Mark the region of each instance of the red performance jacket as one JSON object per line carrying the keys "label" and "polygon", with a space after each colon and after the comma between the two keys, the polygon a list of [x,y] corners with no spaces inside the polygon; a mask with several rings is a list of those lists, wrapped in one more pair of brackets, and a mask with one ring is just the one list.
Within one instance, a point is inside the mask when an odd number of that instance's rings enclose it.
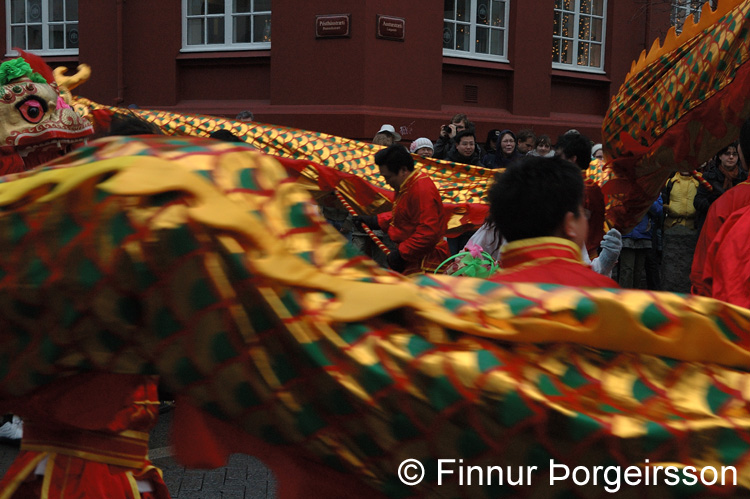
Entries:
{"label": "red performance jacket", "polygon": [[503,247],[500,262],[503,269],[489,278],[493,282],[524,282],[557,284],[571,286],[617,288],[621,287],[613,280],[594,271],[582,261],[580,248],[573,242],[562,238],[554,237],[541,237],[520,240],[509,243]]}
{"label": "red performance jacket", "polygon": [[395,196],[392,211],[378,215],[378,224],[398,246],[398,250],[407,264],[404,274],[434,271],[442,262],[450,256],[447,244],[444,240],[447,228],[447,218],[438,190],[430,177],[419,169],[415,169],[404,182]]}
{"label": "red performance jacket", "polygon": [[722,226],[732,213],[750,204],[750,182],[743,182],[730,189],[716,200],[709,209],[698,240],[694,254],[690,277],[692,294],[711,297],[713,284],[713,268],[715,260],[715,249],[709,254],[710,247],[713,245]]}

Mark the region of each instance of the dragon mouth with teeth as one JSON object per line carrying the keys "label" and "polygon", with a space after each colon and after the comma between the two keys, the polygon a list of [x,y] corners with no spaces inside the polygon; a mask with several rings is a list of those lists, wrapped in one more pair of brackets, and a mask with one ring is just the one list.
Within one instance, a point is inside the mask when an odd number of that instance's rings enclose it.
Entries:
{"label": "dragon mouth with teeth", "polygon": [[17,70],[18,76],[5,79],[0,86],[0,164],[0,175],[22,172],[36,167],[65,154],[95,131],[90,122],[76,113],[60,96],[59,90],[50,74],[51,83],[33,70],[22,57],[2,64],[6,67],[4,74]]}
{"label": "dragon mouth with teeth", "polygon": [[[3,156],[16,155],[23,163],[23,170],[31,169],[68,153],[78,144],[82,143],[86,137],[93,133],[93,129],[89,122],[81,118],[71,109],[62,109],[59,114],[58,119],[48,120],[36,126],[13,131],[7,136],[4,147],[0,147]],[[13,173],[16,171],[2,171],[3,174]],[[20,165],[16,157],[14,163]]]}

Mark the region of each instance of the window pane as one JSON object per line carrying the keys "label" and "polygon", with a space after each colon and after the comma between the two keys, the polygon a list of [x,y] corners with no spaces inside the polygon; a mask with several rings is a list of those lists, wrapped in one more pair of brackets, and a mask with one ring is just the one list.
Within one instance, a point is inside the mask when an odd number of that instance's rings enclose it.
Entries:
{"label": "window pane", "polygon": [[477,8],[476,13],[476,18],[475,22],[479,25],[489,25],[489,19],[488,4],[487,0],[478,0]]}
{"label": "window pane", "polygon": [[49,49],[65,49],[65,43],[64,26],[57,24],[55,25],[49,25]]}
{"label": "window pane", "polygon": [[251,0],[233,0],[233,13],[251,13]]}
{"label": "window pane", "polygon": [[28,15],[27,22],[41,22],[42,18],[41,0],[29,0],[28,5]]}
{"label": "window pane", "polygon": [[589,0],[580,0],[580,8],[579,12],[583,14],[590,14],[591,12],[591,1]]}
{"label": "window pane", "polygon": [[562,32],[561,28],[562,26],[562,14],[559,12],[555,12],[554,16],[553,27],[553,36],[561,36]]}
{"label": "window pane", "polygon": [[202,45],[205,43],[204,38],[204,19],[188,19],[188,32],[187,41],[188,45]]}
{"label": "window pane", "polygon": [[[25,4],[25,0],[13,0],[11,6],[11,15],[12,23],[24,23],[26,14]],[[25,34],[24,39],[25,41]]]}
{"label": "window pane", "polygon": [[64,21],[64,7],[63,0],[48,0],[48,15],[49,21]]}
{"label": "window pane", "polygon": [[27,48],[30,50],[42,50],[42,25],[29,25],[27,30],[28,44]]}
{"label": "window pane", "polygon": [[233,43],[249,43],[252,41],[251,36],[251,16],[234,16],[233,39]]}
{"label": "window pane", "polygon": [[573,26],[574,14],[564,13],[562,17],[562,24],[561,35],[568,38],[572,38],[574,34],[573,31]]}
{"label": "window pane", "polygon": [[[223,14],[225,5],[224,0],[208,0],[208,5],[207,14]],[[210,34],[209,37],[210,40]]]}
{"label": "window pane", "polygon": [[578,36],[580,40],[590,40],[591,36],[591,18],[587,16],[579,16]]}
{"label": "window pane", "polygon": [[264,12],[270,12],[271,10],[271,0],[255,0],[254,5],[254,11],[255,13]]}
{"label": "window pane", "polygon": [[560,40],[558,39],[553,39],[552,56],[552,63],[556,63],[560,62]]}
{"label": "window pane", "polygon": [[588,66],[588,62],[589,48],[590,44],[588,43],[580,42],[578,48],[577,65]]}
{"label": "window pane", "polygon": [[494,55],[501,56],[504,52],[504,39],[503,32],[499,30],[491,30],[491,40],[490,53]]}
{"label": "window pane", "polygon": [[570,11],[573,11],[575,7],[573,4],[573,0],[563,0],[562,5],[562,9]]}
{"label": "window pane", "polygon": [[592,18],[592,25],[591,29],[592,33],[591,39],[595,41],[602,41],[603,37],[602,36],[602,19],[596,18]]}
{"label": "window pane", "polygon": [[454,50],[455,31],[455,27],[454,23],[444,23],[443,36],[443,48],[445,49]]}
{"label": "window pane", "polygon": [[505,1],[494,0],[492,3],[492,12],[491,25],[498,27],[505,27]]}
{"label": "window pane", "polygon": [[555,4],[554,8],[557,9],[561,9],[562,7],[562,0],[555,0]]}
{"label": "window pane", "polygon": [[485,27],[476,27],[476,39],[475,52],[481,54],[487,54],[489,50],[489,29]]}
{"label": "window pane", "polygon": [[78,0],[66,0],[66,21],[78,21]]}
{"label": "window pane", "polygon": [[205,15],[205,0],[188,0],[188,15]]}
{"label": "window pane", "polygon": [[470,27],[466,25],[461,24],[457,24],[456,29],[456,50],[466,51],[470,51],[471,47],[470,38]]}
{"label": "window pane", "polygon": [[444,0],[444,19],[455,20],[455,0]]}
{"label": "window pane", "polygon": [[66,42],[67,48],[78,48],[79,39],[78,26],[77,22],[76,24],[66,24]]}
{"label": "window pane", "polygon": [[225,44],[224,33],[225,33],[224,26],[224,18],[222,17],[207,18],[207,44]]}
{"label": "window pane", "polygon": [[26,49],[26,29],[24,25],[20,27],[12,27],[12,46],[21,48]]}
{"label": "window pane", "polygon": [[253,23],[253,42],[271,42],[271,19],[270,15],[262,15],[260,16],[254,16]]}
{"label": "window pane", "polygon": [[589,63],[591,67],[601,68],[601,54],[602,46],[599,44],[591,44],[589,59]]}
{"label": "window pane", "polygon": [[463,21],[465,22],[469,20],[470,5],[467,5],[469,0],[457,0],[456,20]]}
{"label": "window pane", "polygon": [[604,12],[604,1],[602,0],[593,0],[592,5],[592,10],[593,14],[599,16],[603,16]]}
{"label": "window pane", "polygon": [[560,62],[564,64],[572,64],[572,59],[573,53],[572,42],[568,40],[561,40],[560,45]]}

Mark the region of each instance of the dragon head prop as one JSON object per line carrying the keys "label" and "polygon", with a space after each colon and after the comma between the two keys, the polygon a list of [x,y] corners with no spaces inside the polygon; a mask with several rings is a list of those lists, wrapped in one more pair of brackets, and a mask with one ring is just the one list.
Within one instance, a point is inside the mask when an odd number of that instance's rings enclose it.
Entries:
{"label": "dragon head prop", "polygon": [[68,152],[74,144],[78,143],[93,132],[91,124],[85,119],[80,117],[60,96],[60,92],[49,67],[40,57],[19,50],[21,57],[3,62],[0,66],[0,155],[0,175],[28,170]]}

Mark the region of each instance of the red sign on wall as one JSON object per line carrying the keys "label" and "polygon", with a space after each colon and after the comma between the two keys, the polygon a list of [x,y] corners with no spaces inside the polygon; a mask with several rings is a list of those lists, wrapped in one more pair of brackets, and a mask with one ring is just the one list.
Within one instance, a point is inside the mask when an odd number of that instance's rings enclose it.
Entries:
{"label": "red sign on wall", "polygon": [[316,15],[315,28],[316,38],[350,37],[350,22],[351,14],[342,14],[338,15]]}
{"label": "red sign on wall", "polygon": [[405,37],[405,19],[397,17],[382,15],[377,15],[377,37],[380,38],[400,41],[404,41]]}

